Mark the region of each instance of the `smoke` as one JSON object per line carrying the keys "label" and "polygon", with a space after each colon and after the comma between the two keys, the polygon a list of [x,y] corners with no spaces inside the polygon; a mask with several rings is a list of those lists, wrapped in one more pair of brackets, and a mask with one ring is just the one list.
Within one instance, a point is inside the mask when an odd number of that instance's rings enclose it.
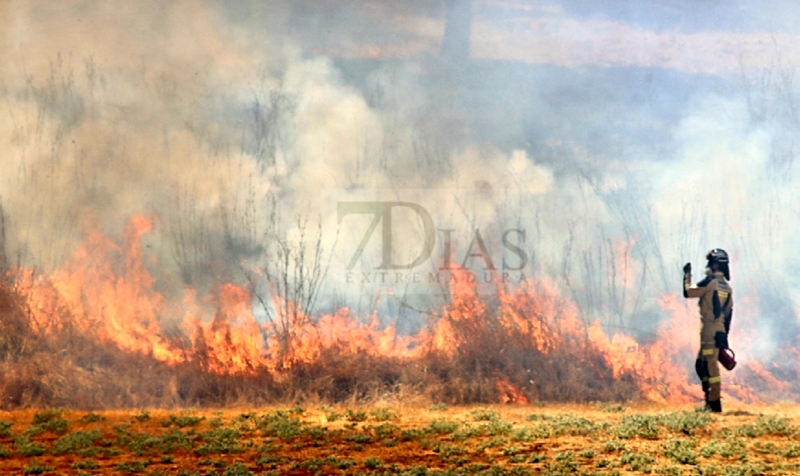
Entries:
{"label": "smoke", "polygon": [[[796,253],[792,240],[799,209],[793,185],[797,92],[793,82],[795,50],[774,47],[756,27],[746,33],[650,28],[637,9],[613,19],[572,17],[571,2],[530,9],[514,2],[475,2],[470,59],[460,38],[457,64],[438,61],[447,16],[445,4],[350,2],[218,2],[52,3],[19,0],[0,5],[3,111],[0,115],[0,190],[7,261],[48,271],[62,265],[90,229],[118,236],[131,216],[144,213],[158,220],[147,247],[163,269],[162,282],[206,286],[225,280],[246,280],[274,261],[275,242],[299,240],[298,222],[307,223],[309,247],[318,238],[329,264],[321,306],[347,305],[368,313],[378,301],[390,319],[403,317],[397,301],[426,291],[405,281],[352,283],[347,272],[374,273],[382,258],[379,232],[368,243],[356,268],[346,269],[370,222],[337,215],[336,203],[360,201],[414,202],[432,214],[435,245],[421,275],[440,270],[450,251],[454,264],[525,263],[527,275],[551,278],[578,303],[583,319],[649,337],[662,317],[656,298],[678,290],[681,264],[691,260],[699,270],[706,249],[722,246],[731,254],[738,324],[769,338],[749,349],[760,360],[797,333]],[[419,216],[400,210],[394,227],[395,263],[413,262],[427,233]],[[793,32],[782,29],[773,41],[792,45]],[[726,51],[715,55],[721,38]]]}

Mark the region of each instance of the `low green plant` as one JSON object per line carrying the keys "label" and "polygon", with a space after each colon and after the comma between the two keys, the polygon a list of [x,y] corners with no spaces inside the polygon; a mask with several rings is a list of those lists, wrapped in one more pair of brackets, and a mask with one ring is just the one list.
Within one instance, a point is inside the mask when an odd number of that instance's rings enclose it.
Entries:
{"label": "low green plant", "polygon": [[356,460],[349,459],[329,458],[328,464],[338,469],[346,470],[359,464]]}
{"label": "low green plant", "polygon": [[91,460],[86,460],[80,461],[73,463],[71,467],[74,469],[83,470],[92,470],[97,469],[101,466],[95,461],[90,459]]}
{"label": "low green plant", "polygon": [[368,433],[356,432],[358,433],[353,433],[349,434],[344,437],[345,441],[351,442],[359,444],[364,444],[371,443],[373,440],[372,436]]}
{"label": "low green plant", "polygon": [[565,472],[572,473],[576,473],[580,465],[576,459],[574,453],[572,450],[557,454],[554,458],[554,463],[550,466],[549,471],[556,472],[556,474]]}
{"label": "low green plant", "polygon": [[752,438],[757,438],[769,435],[782,436],[791,436],[797,433],[797,428],[790,424],[789,418],[778,418],[773,416],[765,417],[759,416],[755,422],[738,428],[736,432],[739,435]]}
{"label": "low green plant", "polygon": [[620,456],[619,460],[621,464],[626,465],[630,470],[648,473],[652,471],[652,466],[655,462],[655,458],[648,454],[639,452],[624,451]]}
{"label": "low green plant", "polygon": [[753,445],[753,449],[757,452],[763,454],[776,454],[779,452],[779,448],[772,442],[766,442],[756,441]]}
{"label": "low green plant", "polygon": [[196,448],[195,452],[200,455],[238,453],[244,451],[244,447],[240,446],[238,441],[241,436],[240,432],[234,429],[224,428],[218,428],[207,431],[201,434],[202,445]]}
{"label": "low green plant", "polygon": [[35,459],[23,468],[23,474],[32,474],[36,475],[41,474],[48,472],[54,471],[56,469],[52,466],[48,465],[40,465]]}
{"label": "low green plant", "polygon": [[92,423],[101,422],[105,420],[104,416],[91,412],[79,418],[79,422],[84,425]]}
{"label": "low green plant", "polygon": [[513,428],[513,423],[509,421],[502,420],[496,419],[498,420],[491,420],[484,424],[480,425],[479,430],[482,434],[489,436],[505,435],[509,435]]}
{"label": "low green plant", "polygon": [[502,449],[502,454],[506,456],[513,456],[518,454],[523,450],[519,446],[513,445],[509,446],[507,446],[503,448]]}
{"label": "low green plant", "polygon": [[277,468],[280,465],[288,463],[289,461],[287,458],[275,456],[276,455],[265,455],[258,458],[254,463],[258,466],[266,466],[273,469]]}
{"label": "low green plant", "polygon": [[248,476],[252,475],[252,473],[243,462],[236,462],[235,463],[227,467],[223,473],[223,476]]}
{"label": "low green plant", "polygon": [[664,415],[660,417],[660,423],[665,427],[671,430],[680,432],[688,435],[693,433],[695,429],[704,428],[709,424],[714,421],[714,417],[710,414],[705,412],[695,412],[684,411],[680,412],[675,412]]}
{"label": "low green plant", "polygon": [[15,439],[14,443],[17,450],[22,456],[29,457],[40,456],[46,452],[46,447],[39,443],[31,441],[27,435],[20,435]]}
{"label": "low green plant", "polygon": [[30,436],[35,436],[48,431],[58,435],[65,434],[70,423],[65,419],[61,417],[65,412],[59,409],[54,409],[35,413],[31,424],[25,432]]}
{"label": "low green plant", "polygon": [[553,434],[551,429],[548,425],[540,424],[539,425],[529,426],[525,426],[517,428],[510,435],[513,440],[523,442],[529,442],[535,439],[542,438],[548,438]]}
{"label": "low green plant", "polygon": [[32,424],[42,424],[47,423],[54,420],[59,419],[66,413],[64,409],[48,409],[40,412],[36,412],[33,417]]}
{"label": "low green plant", "polygon": [[148,410],[143,410],[142,411],[136,414],[133,418],[136,422],[143,423],[151,419],[151,416]]}
{"label": "low green plant", "polygon": [[99,430],[93,430],[89,431],[79,431],[61,436],[55,443],[52,451],[54,455],[59,455],[67,453],[73,453],[79,450],[90,448],[101,438],[101,434]]}
{"label": "low green plant", "polygon": [[279,410],[260,416],[255,419],[255,427],[265,436],[271,436],[286,440],[290,440],[296,438],[301,434],[305,424],[302,420],[291,416],[288,412]]}
{"label": "low green plant", "polygon": [[459,428],[460,424],[456,422],[445,419],[433,419],[424,429],[425,432],[440,435],[450,434],[454,432]]}
{"label": "low green plant", "polygon": [[202,416],[184,415],[177,416],[170,414],[167,419],[161,422],[162,426],[166,427],[175,426],[182,428],[199,425],[206,418]]}
{"label": "low green plant", "polygon": [[616,436],[623,439],[637,438],[652,439],[657,439],[659,435],[659,427],[660,417],[651,415],[639,414],[631,414],[624,417],[619,425],[615,429]]}
{"label": "low green plant", "polygon": [[[681,476],[683,472],[682,471],[680,466],[671,465],[669,466],[661,467],[655,469],[655,473],[660,476]],[[713,468],[709,468],[708,474],[718,474]],[[706,472],[701,473],[706,475]]]}
{"label": "low green plant", "polygon": [[397,419],[398,415],[389,408],[387,407],[381,407],[377,408],[371,409],[369,413],[374,420],[380,422],[384,422]]}
{"label": "low green plant", "polygon": [[547,460],[547,456],[545,454],[541,454],[533,453],[528,460],[528,462],[533,464],[537,463],[544,462]]}
{"label": "low green plant", "polygon": [[346,411],[346,417],[348,421],[353,422],[362,422],[367,420],[368,418],[367,412],[361,409],[356,410],[348,409]]}
{"label": "low green plant", "polygon": [[372,426],[368,426],[365,430],[366,431],[374,432],[376,436],[381,439],[384,439],[397,434],[400,432],[400,427],[394,424],[390,423],[384,423]]}
{"label": "low green plant", "polygon": [[579,456],[583,458],[590,459],[594,458],[596,454],[594,450],[588,449],[579,453]]}
{"label": "low green plant", "polygon": [[686,465],[697,465],[697,453],[695,449],[697,445],[697,441],[693,438],[673,438],[662,443],[664,455],[678,463]]}
{"label": "low green plant", "polygon": [[427,433],[423,429],[417,428],[412,428],[406,429],[401,430],[400,435],[400,441],[411,441],[418,440],[424,437]]}
{"label": "low green plant", "polygon": [[144,471],[150,464],[149,460],[137,460],[133,461],[130,461],[117,464],[115,467],[118,471],[134,473],[138,473]]}
{"label": "low green plant", "polygon": [[472,417],[474,421],[492,421],[500,419],[500,414],[497,410],[491,409],[475,409],[470,412],[470,416]]}
{"label": "low green plant", "polygon": [[795,458],[800,457],[800,444],[792,443],[788,447],[784,448],[782,452],[782,456],[789,458]]}

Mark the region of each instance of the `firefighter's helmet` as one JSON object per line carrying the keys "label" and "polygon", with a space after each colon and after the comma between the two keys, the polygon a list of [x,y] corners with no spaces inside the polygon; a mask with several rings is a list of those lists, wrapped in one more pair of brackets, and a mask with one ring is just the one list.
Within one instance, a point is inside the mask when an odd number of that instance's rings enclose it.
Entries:
{"label": "firefighter's helmet", "polygon": [[707,253],[706,258],[709,262],[715,262],[721,264],[725,264],[729,263],[729,258],[728,254],[724,250],[719,248],[716,248],[711,250]]}
{"label": "firefighter's helmet", "polygon": [[726,279],[730,280],[729,261],[729,257],[726,251],[720,248],[714,248],[707,253],[706,258],[708,261],[708,265],[710,268],[712,264],[717,264],[719,269],[724,275]]}

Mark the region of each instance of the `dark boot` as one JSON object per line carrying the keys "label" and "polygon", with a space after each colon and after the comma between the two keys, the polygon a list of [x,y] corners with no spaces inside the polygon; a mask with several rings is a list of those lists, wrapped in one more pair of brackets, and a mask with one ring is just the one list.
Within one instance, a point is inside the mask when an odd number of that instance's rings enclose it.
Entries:
{"label": "dark boot", "polygon": [[709,401],[708,403],[708,407],[711,412],[720,413],[722,412],[721,402],[720,400],[716,400],[714,401]]}

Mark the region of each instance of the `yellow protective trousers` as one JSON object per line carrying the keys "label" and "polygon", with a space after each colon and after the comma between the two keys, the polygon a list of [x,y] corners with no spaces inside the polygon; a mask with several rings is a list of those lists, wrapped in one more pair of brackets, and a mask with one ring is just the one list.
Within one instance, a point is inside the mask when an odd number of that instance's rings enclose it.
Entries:
{"label": "yellow protective trousers", "polygon": [[700,364],[699,374],[703,385],[703,389],[706,394],[706,400],[711,401],[720,400],[721,394],[721,376],[718,361],[718,355],[719,349],[716,347],[715,336],[718,332],[724,332],[724,326],[722,322],[708,323],[704,322],[701,328],[700,337],[700,348],[697,358]]}

